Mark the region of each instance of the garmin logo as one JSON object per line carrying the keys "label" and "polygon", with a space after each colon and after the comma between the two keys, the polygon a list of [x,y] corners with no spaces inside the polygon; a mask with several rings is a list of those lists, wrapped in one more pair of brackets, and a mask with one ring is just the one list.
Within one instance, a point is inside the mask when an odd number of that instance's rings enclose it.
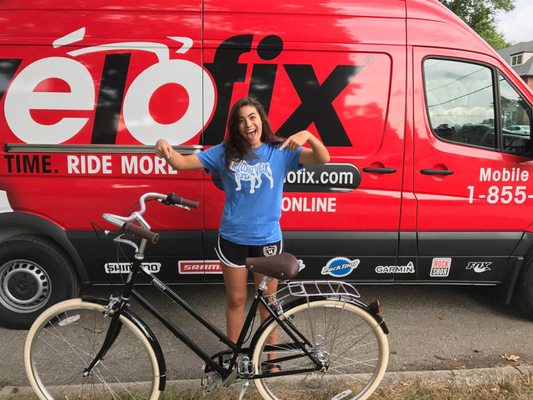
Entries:
{"label": "garmin logo", "polygon": [[375,270],[376,273],[381,274],[411,274],[415,273],[415,268],[413,262],[410,261],[407,265],[399,266],[377,266]]}

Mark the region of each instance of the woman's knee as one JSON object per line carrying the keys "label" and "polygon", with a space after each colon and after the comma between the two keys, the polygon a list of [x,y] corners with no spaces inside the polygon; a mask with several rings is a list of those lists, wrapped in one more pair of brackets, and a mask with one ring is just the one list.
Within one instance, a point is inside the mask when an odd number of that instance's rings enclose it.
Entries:
{"label": "woman's knee", "polygon": [[228,294],[227,299],[227,307],[230,309],[243,309],[245,305],[246,301],[246,294],[242,295],[243,294]]}

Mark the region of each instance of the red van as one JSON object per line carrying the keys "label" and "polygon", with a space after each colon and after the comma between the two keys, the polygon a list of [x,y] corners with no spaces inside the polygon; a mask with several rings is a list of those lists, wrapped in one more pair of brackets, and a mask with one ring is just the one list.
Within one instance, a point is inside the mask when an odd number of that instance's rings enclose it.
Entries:
{"label": "red van", "polygon": [[170,283],[222,282],[214,247],[224,197],[216,178],[201,171],[174,172],[152,154],[156,139],[165,138],[183,153],[198,152],[223,140],[229,107],[236,99],[250,94],[262,101],[279,136],[308,128],[328,146],[332,162],[292,173],[286,178],[282,223],[286,251],[296,254],[305,266],[302,279],[340,279],[362,283],[460,284],[498,286],[504,303],[514,299],[533,318],[533,267],[530,261],[533,242],[533,158],[531,133],[511,129],[516,125],[531,127],[533,95],[530,89],[484,41],[436,0],[345,0],[262,2],[216,0],[146,1],[14,0],[0,5],[0,130],[0,325],[13,328],[26,328],[44,307],[77,294],[81,284],[108,284],[129,270],[128,259],[119,260],[112,242],[103,236],[102,212],[125,214],[144,192],[172,192],[201,202],[200,208],[189,212],[153,205],[148,216],[154,230],[161,233],[161,243],[153,248],[145,266]]}

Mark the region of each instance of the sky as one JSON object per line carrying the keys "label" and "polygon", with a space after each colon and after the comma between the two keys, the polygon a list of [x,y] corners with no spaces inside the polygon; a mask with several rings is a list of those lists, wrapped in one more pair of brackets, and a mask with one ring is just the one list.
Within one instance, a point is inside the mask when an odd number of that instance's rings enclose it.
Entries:
{"label": "sky", "polygon": [[506,40],[513,44],[529,41],[533,41],[533,0],[514,0],[515,8],[512,12],[499,12],[495,17],[498,32],[502,33]]}

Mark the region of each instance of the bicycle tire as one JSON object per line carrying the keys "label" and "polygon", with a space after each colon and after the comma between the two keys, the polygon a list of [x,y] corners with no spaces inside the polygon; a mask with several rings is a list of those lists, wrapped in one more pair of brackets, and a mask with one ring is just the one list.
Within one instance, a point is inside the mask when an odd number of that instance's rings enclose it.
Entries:
{"label": "bicycle tire", "polygon": [[[273,319],[264,327],[253,349],[253,361],[256,374],[268,375],[254,380],[257,389],[263,398],[280,400],[289,399],[367,399],[378,386],[384,375],[388,362],[389,351],[387,337],[378,323],[367,311],[353,304],[336,300],[317,300],[294,306],[284,311],[282,318],[289,320],[311,343],[305,348],[312,354],[317,355],[324,360],[328,366],[325,370],[279,376],[267,376],[274,372],[289,373],[299,368],[311,368],[315,365],[303,351],[294,346],[294,342],[278,323]],[[277,331],[278,337],[274,344],[269,343],[272,333]]]}
{"label": "bicycle tire", "polygon": [[[60,302],[48,309],[38,317],[30,329],[25,342],[24,355],[25,369],[32,387],[40,399],[62,398],[71,400],[76,399],[96,399],[101,400],[111,398],[146,399],[157,399],[160,393],[159,388],[160,374],[156,356],[149,342],[139,328],[124,315],[119,316],[123,325],[117,338],[101,362],[95,366],[91,375],[83,378],[83,371],[96,355],[106,334],[111,318],[105,315],[105,306],[77,298]],[[131,364],[143,367],[132,370]]]}

